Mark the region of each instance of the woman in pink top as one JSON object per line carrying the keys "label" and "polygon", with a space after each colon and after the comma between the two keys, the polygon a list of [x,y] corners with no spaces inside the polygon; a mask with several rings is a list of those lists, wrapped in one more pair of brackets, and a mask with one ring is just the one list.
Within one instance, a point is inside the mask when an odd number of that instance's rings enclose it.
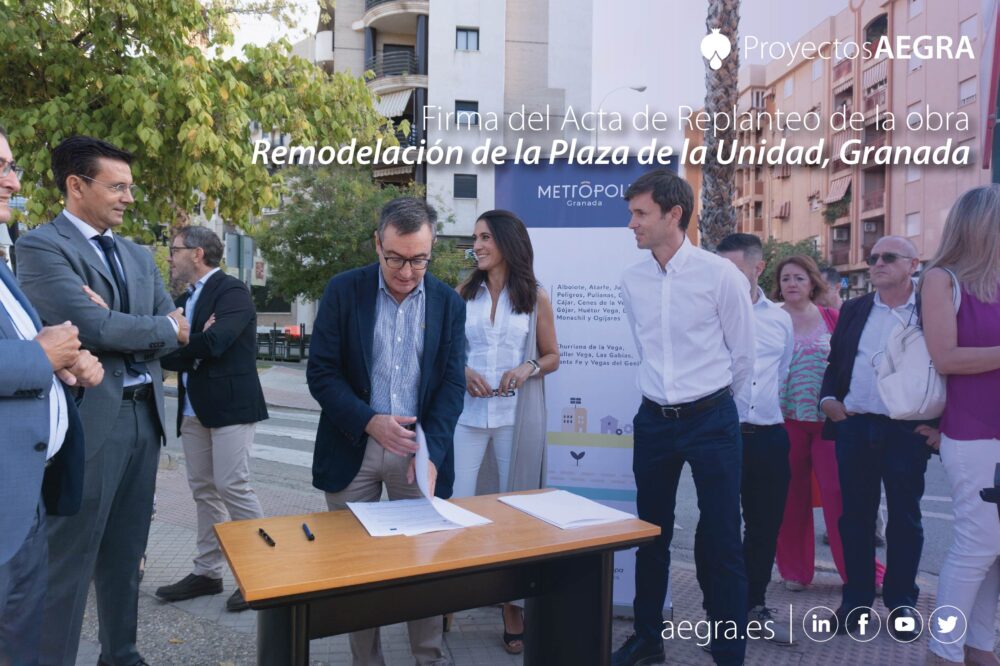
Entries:
{"label": "woman in pink top", "polygon": [[[842,580],[846,580],[843,552],[838,524],[843,509],[834,443],[821,437],[823,419],[819,409],[819,394],[830,351],[830,338],[839,316],[836,310],[818,306],[814,301],[826,292],[827,287],[814,260],[807,256],[797,255],[784,258],[776,268],[777,284],[773,296],[791,316],[794,330],[794,349],[787,382],[781,396],[781,405],[790,442],[789,458],[791,473],[785,509],[777,544],[776,559],[779,571],[789,590],[800,591],[813,580],[815,541],[812,501],[812,476],[815,475],[819,488],[832,557]],[[881,586],[885,568],[876,560],[876,585]]]}
{"label": "woman in pink top", "polygon": [[[940,624],[930,641],[929,664],[1000,664],[993,652],[1000,581],[1000,523],[995,505],[982,501],[978,491],[994,485],[994,471],[1000,459],[1000,293],[1000,184],[971,189],[958,199],[948,215],[939,250],[929,264],[918,286],[922,305],[922,322],[928,349],[937,370],[947,376],[947,401],[941,424],[940,454],[951,486],[954,514],[953,541],[941,569],[936,607],[951,606],[961,612],[941,614],[947,628],[951,616],[957,617],[954,629],[946,634]],[[953,301],[953,276],[957,277],[962,296],[957,312]],[[954,635],[959,640],[940,642]]]}

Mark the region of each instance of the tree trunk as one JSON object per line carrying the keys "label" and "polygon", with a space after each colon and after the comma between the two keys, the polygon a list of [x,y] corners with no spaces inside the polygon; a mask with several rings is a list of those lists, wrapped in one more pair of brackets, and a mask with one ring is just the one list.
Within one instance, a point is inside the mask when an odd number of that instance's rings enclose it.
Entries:
{"label": "tree trunk", "polygon": [[730,55],[723,60],[720,69],[713,69],[706,59],[706,91],[705,110],[714,117],[718,114],[725,114],[730,117],[729,128],[717,132],[710,130],[705,133],[704,144],[707,149],[707,158],[702,170],[703,178],[701,198],[701,214],[699,224],[702,246],[712,251],[721,239],[735,231],[735,212],[733,207],[735,166],[717,164],[716,157],[719,145],[723,142],[728,146],[736,137],[733,113],[738,97],[739,48],[738,43],[739,11],[740,0],[709,0],[706,28],[710,31],[717,28],[730,40],[732,47]]}

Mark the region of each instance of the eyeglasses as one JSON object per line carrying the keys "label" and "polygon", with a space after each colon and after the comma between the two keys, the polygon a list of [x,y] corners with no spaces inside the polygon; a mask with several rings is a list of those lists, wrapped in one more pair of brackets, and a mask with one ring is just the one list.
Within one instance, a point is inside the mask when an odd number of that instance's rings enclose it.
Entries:
{"label": "eyeglasses", "polygon": [[170,246],[169,253],[171,257],[177,252],[185,250],[193,250],[198,248]]}
{"label": "eyeglasses", "polygon": [[23,174],[23,169],[19,168],[14,160],[8,160],[0,158],[0,177],[7,177],[12,171],[19,180]]}
{"label": "eyeglasses", "polygon": [[120,183],[112,185],[81,174],[74,174],[80,177],[101,185],[105,187],[114,193],[120,195],[124,194],[127,192],[134,198],[140,190],[136,184],[127,185],[124,183]]}
{"label": "eyeglasses", "polygon": [[406,258],[394,256],[382,256],[388,266],[395,270],[401,270],[408,262],[414,270],[420,271],[427,268],[431,260],[430,258]]}
{"label": "eyeglasses", "polygon": [[900,259],[913,259],[913,257],[890,252],[885,252],[881,253],[873,253],[867,258],[866,263],[870,266],[875,266],[881,258],[884,264],[891,264]]}

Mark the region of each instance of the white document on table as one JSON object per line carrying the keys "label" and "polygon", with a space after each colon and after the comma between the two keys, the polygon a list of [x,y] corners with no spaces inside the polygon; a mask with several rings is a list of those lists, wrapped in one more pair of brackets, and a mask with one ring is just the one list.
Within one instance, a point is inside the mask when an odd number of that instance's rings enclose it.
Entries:
{"label": "white document on table", "polygon": [[350,502],[346,505],[352,511],[372,537],[403,535],[410,536],[438,531],[459,529],[487,524],[493,521],[439,498],[420,498],[416,499],[377,502]]}
{"label": "white document on table", "polygon": [[635,518],[634,515],[603,505],[578,495],[562,490],[554,490],[549,492],[506,496],[497,499],[502,502],[532,516],[563,529],[569,529],[626,520]]}

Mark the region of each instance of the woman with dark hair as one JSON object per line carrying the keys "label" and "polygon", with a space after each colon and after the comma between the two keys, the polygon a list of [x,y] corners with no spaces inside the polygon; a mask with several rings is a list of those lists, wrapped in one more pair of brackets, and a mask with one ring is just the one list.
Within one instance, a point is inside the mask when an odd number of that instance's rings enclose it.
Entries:
{"label": "woman with dark hair", "polygon": [[[778,538],[776,558],[778,568],[787,589],[798,592],[811,583],[814,573],[815,537],[813,522],[812,477],[814,473],[818,485],[831,552],[840,577],[846,581],[843,551],[838,524],[843,509],[834,442],[821,437],[824,418],[819,408],[820,390],[830,351],[830,340],[839,315],[838,311],[817,305],[815,301],[826,294],[828,287],[815,261],[810,256],[797,255],[784,258],[778,265],[775,273],[777,280],[773,295],[774,300],[783,302],[783,307],[793,320],[794,346],[788,379],[781,397],[781,405],[790,442],[789,459],[791,474],[783,519]],[[876,560],[876,585],[881,588],[884,567]]]}
{"label": "woman with dark hair", "polygon": [[[559,368],[559,356],[552,305],[545,291],[538,285],[533,268],[533,250],[525,225],[513,212],[494,209],[481,215],[475,224],[473,244],[478,268],[456,289],[466,302],[467,366],[465,370],[467,386],[464,408],[455,433],[454,457],[455,467],[454,497],[473,496],[487,446],[492,443],[499,475],[499,491],[504,492],[541,488],[544,484],[546,431],[543,376]],[[523,615],[518,605],[504,604],[504,648],[511,654],[523,651]]]}

